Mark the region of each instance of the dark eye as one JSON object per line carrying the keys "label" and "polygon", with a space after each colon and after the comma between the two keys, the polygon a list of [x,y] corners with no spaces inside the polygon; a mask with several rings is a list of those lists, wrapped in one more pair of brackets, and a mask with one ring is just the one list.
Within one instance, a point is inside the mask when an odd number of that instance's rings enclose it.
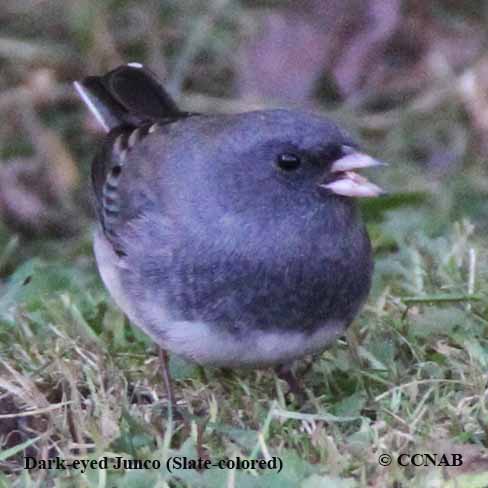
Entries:
{"label": "dark eye", "polygon": [[291,153],[283,153],[278,156],[277,164],[282,170],[287,171],[293,171],[297,169],[301,164],[301,158],[295,154]]}

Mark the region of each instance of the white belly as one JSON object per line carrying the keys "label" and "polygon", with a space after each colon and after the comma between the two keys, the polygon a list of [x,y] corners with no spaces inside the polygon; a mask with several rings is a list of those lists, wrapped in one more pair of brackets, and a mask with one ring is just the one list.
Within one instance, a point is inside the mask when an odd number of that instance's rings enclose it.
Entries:
{"label": "white belly", "polygon": [[272,365],[289,362],[305,355],[322,351],[332,341],[341,335],[344,331],[345,327],[343,323],[333,322],[326,323],[314,333],[308,334],[298,332],[280,331],[250,330],[249,333],[237,336],[200,322],[173,322],[164,325],[166,338],[165,343],[160,345],[175,353],[202,364],[208,364],[225,367],[252,367]]}

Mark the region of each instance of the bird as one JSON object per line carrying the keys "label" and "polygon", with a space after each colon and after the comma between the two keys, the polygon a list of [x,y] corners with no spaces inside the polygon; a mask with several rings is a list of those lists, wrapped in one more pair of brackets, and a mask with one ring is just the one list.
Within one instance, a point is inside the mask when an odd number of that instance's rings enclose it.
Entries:
{"label": "bird", "polygon": [[306,355],[319,353],[344,333],[363,306],[370,291],[373,269],[372,246],[357,204],[357,197],[378,197],[385,192],[356,171],[384,164],[362,151],[350,134],[328,117],[310,112],[285,108],[209,114],[187,112],[180,109],[151,70],[139,63],[126,63],[101,76],[89,76],[73,83],[78,93],[106,133],[92,163],[91,177],[97,222],[94,238],[94,253],[101,278],[119,308],[163,349],[201,365],[229,368],[257,368],[286,365]]}

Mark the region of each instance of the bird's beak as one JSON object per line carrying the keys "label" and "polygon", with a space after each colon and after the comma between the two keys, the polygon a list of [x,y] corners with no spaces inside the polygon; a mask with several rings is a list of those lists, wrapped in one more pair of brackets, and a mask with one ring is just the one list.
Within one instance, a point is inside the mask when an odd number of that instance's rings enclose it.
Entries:
{"label": "bird's beak", "polygon": [[382,189],[354,171],[359,169],[382,166],[386,166],[386,164],[374,159],[368,155],[357,151],[345,145],[343,149],[344,156],[333,163],[329,170],[327,181],[320,183],[320,187],[339,195],[351,197],[377,197],[386,193]]}

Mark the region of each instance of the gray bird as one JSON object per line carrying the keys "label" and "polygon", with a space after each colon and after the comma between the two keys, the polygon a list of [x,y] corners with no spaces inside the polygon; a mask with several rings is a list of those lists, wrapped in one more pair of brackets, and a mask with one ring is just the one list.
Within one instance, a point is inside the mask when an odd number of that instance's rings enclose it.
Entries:
{"label": "gray bird", "polygon": [[265,110],[234,114],[196,114],[180,111],[152,73],[141,65],[133,62],[99,77],[94,76],[75,83],[78,93],[108,133],[92,165],[92,180],[99,224],[94,243],[95,254],[101,277],[116,303],[131,320],[163,348],[198,363],[227,367],[258,367],[288,363],[307,354],[319,352],[345,331],[367,298],[370,288],[373,263],[370,242],[354,197],[375,197],[382,193],[381,189],[353,171],[381,164],[361,151],[347,133],[328,118],[295,110]]}

